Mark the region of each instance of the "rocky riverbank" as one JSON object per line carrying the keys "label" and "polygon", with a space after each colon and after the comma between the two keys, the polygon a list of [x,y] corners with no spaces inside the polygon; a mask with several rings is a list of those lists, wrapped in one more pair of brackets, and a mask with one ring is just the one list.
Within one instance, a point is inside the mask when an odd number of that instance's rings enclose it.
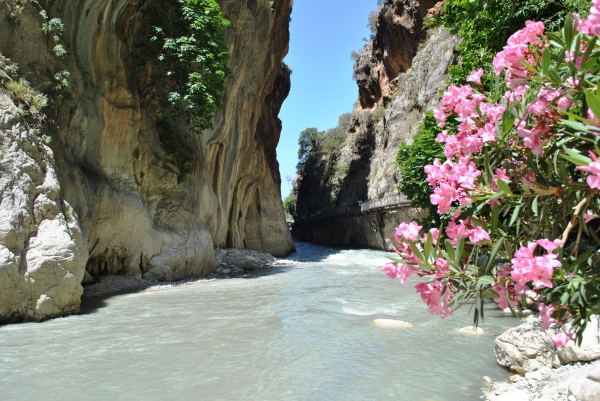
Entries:
{"label": "rocky riverbank", "polygon": [[509,382],[492,384],[487,392],[487,401],[586,401],[599,400],[600,378],[600,360],[589,363],[578,362],[574,364],[564,365],[554,369],[544,367],[536,371],[527,373],[523,376],[517,375],[512,376]]}
{"label": "rocky riverbank", "polygon": [[279,259],[269,254],[250,250],[238,249],[215,249],[216,260],[218,267],[213,273],[199,278],[170,282],[161,282],[128,276],[111,275],[101,276],[94,279],[94,282],[84,286],[84,290],[82,298],[92,298],[116,294],[124,292],[143,290],[154,287],[167,287],[185,285],[202,281],[207,281],[219,279],[226,279],[248,275],[250,271],[262,269],[274,268],[296,264],[296,261]]}
{"label": "rocky riverbank", "polygon": [[563,348],[557,349],[552,342],[547,331],[542,331],[539,318],[531,316],[523,324],[504,333],[496,339],[494,349],[498,363],[516,373],[505,383],[491,383],[490,379],[485,393],[487,401],[600,401],[600,325],[597,317],[593,317],[587,327],[580,345],[570,342]]}

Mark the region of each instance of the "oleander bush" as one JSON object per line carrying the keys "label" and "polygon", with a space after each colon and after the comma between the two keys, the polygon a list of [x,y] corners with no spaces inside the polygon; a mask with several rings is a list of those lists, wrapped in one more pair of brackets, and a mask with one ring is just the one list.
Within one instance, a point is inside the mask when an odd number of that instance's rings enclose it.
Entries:
{"label": "oleander bush", "polygon": [[492,299],[501,308],[509,308],[516,312],[522,307],[534,305],[539,309],[543,329],[552,329],[552,339],[559,347],[574,339],[579,339],[591,315],[600,313],[600,160],[600,43],[600,0],[595,0],[588,18],[566,15],[562,31],[548,33],[543,22],[526,21],[525,27],[512,34],[501,51],[495,55],[491,64],[497,78],[489,92],[482,82],[483,68],[471,72],[465,80],[471,84],[449,86],[444,94],[441,108],[433,114],[443,130],[436,139],[444,145],[444,156],[425,167],[428,182],[434,190],[430,198],[440,214],[449,216],[449,223],[421,235],[422,227],[415,222],[401,224],[396,230],[394,251],[400,256],[383,267],[387,275],[405,282],[411,274],[429,278],[415,287],[431,313],[446,317],[464,304],[474,304],[475,325],[483,317],[484,299]]}

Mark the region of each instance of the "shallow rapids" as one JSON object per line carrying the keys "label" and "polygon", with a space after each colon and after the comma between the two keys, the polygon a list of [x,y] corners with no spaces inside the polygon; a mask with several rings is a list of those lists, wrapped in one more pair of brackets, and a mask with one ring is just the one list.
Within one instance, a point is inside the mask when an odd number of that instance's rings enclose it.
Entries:
{"label": "shallow rapids", "polygon": [[[497,365],[493,353],[493,340],[507,328],[516,326],[519,322],[490,306],[482,327],[486,333],[478,336],[459,333],[454,330],[473,324],[467,307],[445,320],[429,315],[414,288],[415,278],[403,287],[398,281],[388,279],[379,269],[387,260],[384,252],[365,250],[341,250],[300,243],[292,259],[305,261],[294,266],[263,270],[244,278],[204,281],[182,286],[158,288],[111,297],[105,300],[88,300],[83,304],[84,314],[50,321],[40,324],[27,323],[0,327],[0,400],[269,400],[480,400],[483,375],[504,381],[510,374]],[[370,324],[377,318],[404,320],[413,324],[414,328],[380,328]]]}

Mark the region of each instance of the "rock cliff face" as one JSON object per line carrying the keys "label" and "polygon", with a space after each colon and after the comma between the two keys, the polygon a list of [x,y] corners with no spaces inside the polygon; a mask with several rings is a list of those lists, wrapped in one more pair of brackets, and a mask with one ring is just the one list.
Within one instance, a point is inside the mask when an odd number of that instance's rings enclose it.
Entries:
{"label": "rock cliff face", "polygon": [[[299,239],[328,245],[366,247],[388,249],[394,229],[401,221],[409,221],[419,216],[419,211],[409,208],[403,210],[372,212],[366,215],[356,211],[358,202],[397,194],[398,173],[395,163],[399,145],[411,141],[422,121],[424,113],[439,106],[439,91],[445,88],[449,66],[456,62],[458,38],[443,29],[424,27],[423,20],[425,16],[439,11],[440,4],[432,0],[394,0],[385,2],[379,8],[377,31],[370,43],[365,46],[355,64],[355,73],[359,90],[359,98],[345,141],[339,150],[320,159],[314,159],[309,167],[302,170],[296,185],[296,218],[299,222],[294,227],[294,236]],[[331,198],[338,213],[333,219],[305,222],[316,211],[315,194],[320,194],[320,198]],[[336,171],[325,179],[317,179],[315,171]]]}
{"label": "rock cliff face", "polygon": [[[283,256],[294,250],[287,228],[280,198],[280,180],[275,152],[282,126],[277,115],[290,87],[290,70],[281,62],[288,50],[290,1],[246,0],[224,0],[218,1],[232,26],[226,30],[226,41],[232,50],[231,71],[223,98],[224,109],[215,114],[213,130],[187,138],[190,170],[183,181],[178,181],[179,172],[173,160],[162,148],[155,113],[146,105],[150,95],[143,90],[155,66],[153,60],[140,59],[139,46],[149,36],[148,6],[161,7],[161,0],[60,0],[25,3],[25,10],[15,18],[7,17],[7,8],[1,7],[0,52],[20,65],[19,75],[41,90],[51,93],[45,132],[52,140],[42,141],[39,134],[23,125],[10,98],[2,97],[2,187],[0,216],[0,323],[24,319],[40,320],[78,311],[82,279],[86,270],[90,275],[120,274],[159,280],[175,280],[207,274],[216,268],[213,247],[234,247],[251,249]],[[50,18],[60,18],[65,28],[61,40],[69,54],[59,58],[51,52],[54,44],[42,30],[42,6]],[[70,88],[56,89],[56,74],[68,70]],[[141,63],[142,73],[134,73]]]}

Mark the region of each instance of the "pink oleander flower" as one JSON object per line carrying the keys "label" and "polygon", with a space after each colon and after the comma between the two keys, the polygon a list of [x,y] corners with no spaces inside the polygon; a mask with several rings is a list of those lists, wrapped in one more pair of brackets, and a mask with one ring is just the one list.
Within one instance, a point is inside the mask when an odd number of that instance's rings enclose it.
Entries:
{"label": "pink oleander flower", "polygon": [[600,0],[594,0],[588,18],[584,20],[579,22],[577,29],[587,35],[600,35]]}
{"label": "pink oleander flower", "polygon": [[450,266],[448,261],[444,259],[439,258],[435,261],[434,265],[439,269],[439,273],[435,275],[438,279],[446,276],[446,272],[450,271]]}
{"label": "pink oleander flower", "polygon": [[452,298],[451,292],[447,290],[442,300],[442,294],[444,290],[444,285],[438,281],[431,281],[427,283],[420,283],[415,286],[416,290],[420,293],[422,300],[428,305],[428,311],[430,314],[439,315],[443,319],[452,314],[452,309],[448,305]]}
{"label": "pink oleander flower", "polygon": [[[512,266],[511,278],[515,283],[515,290],[517,294],[523,294],[527,289],[527,283],[532,282],[535,288],[547,287],[548,288],[553,288],[552,280],[554,269],[562,265],[557,259],[557,254],[549,254],[541,256],[534,256],[534,252],[539,242],[530,242],[526,247],[522,247],[514,253],[514,257],[511,262]],[[550,248],[558,244],[548,241],[542,243]]]}
{"label": "pink oleander flower", "polygon": [[595,218],[599,217],[593,213],[595,212],[591,211],[593,210],[588,210],[584,216],[584,219],[586,224],[588,223]]}
{"label": "pink oleander flower", "polygon": [[406,239],[414,241],[418,239],[419,233],[423,226],[419,226],[416,222],[410,222],[409,224],[402,222],[396,229],[395,234],[400,237]]}
{"label": "pink oleander flower", "polygon": [[493,58],[494,72],[498,75],[506,68],[506,77],[508,87],[513,88],[526,84],[533,73],[526,68],[522,60],[526,60],[530,65],[536,65],[535,59],[529,45],[536,46],[540,45],[540,41],[545,29],[544,24],[540,22],[526,21],[526,27],[514,33],[509,39],[506,46]]}
{"label": "pink oleander flower", "polygon": [[481,80],[481,78],[484,72],[483,68],[479,68],[478,70],[473,71],[467,76],[466,81],[474,83],[478,85],[482,85]]}
{"label": "pink oleander flower", "polygon": [[568,332],[563,329],[559,332],[551,337],[551,339],[556,346],[560,348],[564,347],[569,341],[574,341],[575,339],[573,333]]}
{"label": "pink oleander flower", "polygon": [[493,298],[493,301],[497,304],[499,308],[504,310],[505,309],[509,307],[509,302],[512,307],[516,307],[518,305],[518,301],[511,299],[507,298],[505,287],[502,285],[498,285],[491,287],[499,294],[499,298]]}
{"label": "pink oleander flower", "polygon": [[555,309],[555,305],[549,305],[547,306],[543,303],[539,303],[538,306],[539,311],[542,322],[542,330],[548,330],[551,325],[558,322],[551,316]]}
{"label": "pink oleander flower", "polygon": [[[514,291],[514,285],[511,281],[505,288],[505,284],[497,284],[492,287],[499,295],[499,297],[493,299],[497,304],[500,309],[504,309],[508,308],[509,304],[513,307],[517,306],[518,302],[516,299]],[[500,266],[498,271],[495,276],[498,278],[510,278],[511,269],[510,265],[505,264]],[[506,296],[508,291],[509,297]]]}
{"label": "pink oleander flower", "polygon": [[562,247],[564,245],[564,241],[557,239],[553,241],[552,241],[548,239],[541,239],[537,241],[536,242],[536,243],[544,248],[549,254],[553,252],[558,248]]}
{"label": "pink oleander flower", "polygon": [[577,169],[583,171],[590,173],[586,179],[586,181],[590,188],[596,189],[600,189],[600,163],[596,155],[592,152],[590,152],[590,157],[594,160],[587,166],[578,166]]}
{"label": "pink oleander flower", "polygon": [[383,266],[382,270],[386,273],[387,276],[393,279],[400,279],[401,283],[405,284],[406,280],[412,275],[417,274],[419,270],[417,265],[413,265],[403,264],[392,262],[390,262]]}

